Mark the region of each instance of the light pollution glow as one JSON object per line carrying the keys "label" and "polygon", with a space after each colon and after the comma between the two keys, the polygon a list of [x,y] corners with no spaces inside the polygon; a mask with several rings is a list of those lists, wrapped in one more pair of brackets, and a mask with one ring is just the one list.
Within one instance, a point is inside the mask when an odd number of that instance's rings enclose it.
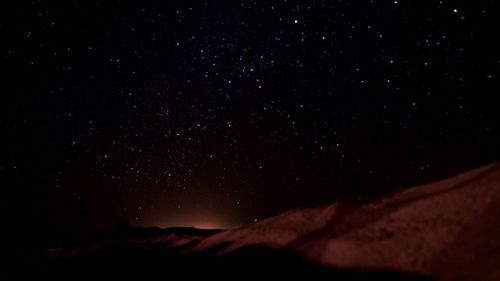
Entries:
{"label": "light pollution glow", "polygon": [[230,222],[231,220],[222,215],[216,213],[212,211],[202,210],[204,211],[186,213],[182,214],[178,214],[169,218],[169,216],[152,218],[152,219],[144,221],[144,225],[153,225],[159,227],[165,228],[170,227],[193,227],[201,229],[227,229],[235,226],[235,224]]}

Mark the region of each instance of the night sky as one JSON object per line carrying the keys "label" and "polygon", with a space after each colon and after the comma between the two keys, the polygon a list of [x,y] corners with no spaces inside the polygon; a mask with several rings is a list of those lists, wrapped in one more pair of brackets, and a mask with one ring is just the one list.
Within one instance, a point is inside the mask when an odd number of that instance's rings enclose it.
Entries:
{"label": "night sky", "polygon": [[0,131],[0,224],[13,235],[36,228],[42,237],[54,237],[111,227],[119,218],[127,218],[133,225],[227,227],[259,220],[289,209],[330,203],[337,199],[377,195],[444,177],[500,158],[500,131],[498,102],[500,73],[499,10],[494,0],[484,1],[313,1],[81,1],[0,3],[0,60],[1,74]]}

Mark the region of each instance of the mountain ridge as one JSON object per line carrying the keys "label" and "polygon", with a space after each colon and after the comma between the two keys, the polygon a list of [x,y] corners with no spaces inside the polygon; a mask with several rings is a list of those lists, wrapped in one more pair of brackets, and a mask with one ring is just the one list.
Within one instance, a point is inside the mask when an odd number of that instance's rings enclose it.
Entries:
{"label": "mountain ridge", "polygon": [[[487,235],[499,232],[500,223],[495,214],[500,214],[500,209],[494,206],[494,202],[500,202],[500,162],[495,162],[453,177],[399,191],[377,199],[357,204],[337,202],[325,207],[313,208],[286,212],[259,222],[216,234],[205,239],[192,250],[196,252],[223,243],[229,244],[218,253],[226,254],[247,245],[262,244],[277,249],[283,248],[291,249],[325,265],[346,268],[360,268],[374,270],[399,270],[433,276],[446,281],[454,270],[443,269],[457,263],[463,267],[468,265],[464,262],[460,263],[450,255],[464,247],[473,255],[485,259],[485,264],[500,262],[498,255],[491,258],[481,254],[487,248],[480,242],[485,239],[489,241],[489,248],[494,248],[500,251],[500,244]],[[484,280],[491,280],[488,274],[492,272],[496,278],[498,272],[493,266],[486,266]],[[461,237],[469,237],[461,242],[469,246],[457,246]],[[480,221],[482,217],[488,217],[489,221]],[[459,251],[463,257],[470,253]],[[488,231],[479,231],[485,227]]]}
{"label": "mountain ridge", "polygon": [[217,276],[222,272],[240,273],[245,272],[260,277],[271,273],[277,276],[302,276],[306,277],[327,275],[352,280],[372,280],[377,277],[386,280],[427,280],[450,281],[482,279],[487,281],[500,280],[500,243],[497,237],[500,237],[500,197],[500,162],[495,162],[449,178],[376,197],[353,200],[339,200],[331,204],[318,207],[293,209],[260,221],[225,230],[203,230],[183,227],[162,229],[153,227],[147,228],[135,228],[127,227],[105,232],[87,241],[57,248],[47,249],[41,253],[23,254],[22,262],[0,265],[0,273],[13,273],[32,272],[46,274],[103,271],[128,277],[129,273],[142,274],[146,272],[160,274],[168,269],[175,273],[193,277],[203,277],[207,274]]}

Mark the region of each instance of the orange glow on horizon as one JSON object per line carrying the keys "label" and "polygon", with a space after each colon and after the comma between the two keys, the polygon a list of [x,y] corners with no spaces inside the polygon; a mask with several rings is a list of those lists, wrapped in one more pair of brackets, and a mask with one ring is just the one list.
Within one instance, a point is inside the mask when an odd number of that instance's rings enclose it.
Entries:
{"label": "orange glow on horizon", "polygon": [[146,222],[147,224],[156,226],[164,228],[173,227],[194,227],[200,229],[226,229],[230,228],[235,225],[229,220],[212,212],[208,212],[197,212],[194,214],[181,214],[177,217],[167,218],[156,218]]}

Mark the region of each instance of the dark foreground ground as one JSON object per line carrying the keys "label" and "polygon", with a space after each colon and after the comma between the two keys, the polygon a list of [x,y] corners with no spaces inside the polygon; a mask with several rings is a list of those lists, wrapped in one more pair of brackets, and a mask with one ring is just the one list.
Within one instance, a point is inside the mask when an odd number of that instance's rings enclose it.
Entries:
{"label": "dark foreground ground", "polygon": [[175,280],[202,278],[229,280],[249,279],[290,278],[345,280],[431,280],[423,276],[393,271],[377,272],[329,268],[314,263],[294,253],[283,250],[275,250],[265,246],[258,245],[246,247],[222,256],[213,255],[224,245],[195,254],[187,254],[182,252],[196,244],[196,240],[180,247],[170,247],[169,242],[156,238],[167,235],[191,236],[202,237],[218,232],[215,230],[200,230],[188,228],[176,228],[172,229],[131,229],[127,231],[111,232],[71,245],[64,245],[64,247],[13,254],[12,259],[4,260],[0,268],[1,280],[25,277],[31,277],[57,279],[93,279],[105,277],[114,279],[129,278]]}

